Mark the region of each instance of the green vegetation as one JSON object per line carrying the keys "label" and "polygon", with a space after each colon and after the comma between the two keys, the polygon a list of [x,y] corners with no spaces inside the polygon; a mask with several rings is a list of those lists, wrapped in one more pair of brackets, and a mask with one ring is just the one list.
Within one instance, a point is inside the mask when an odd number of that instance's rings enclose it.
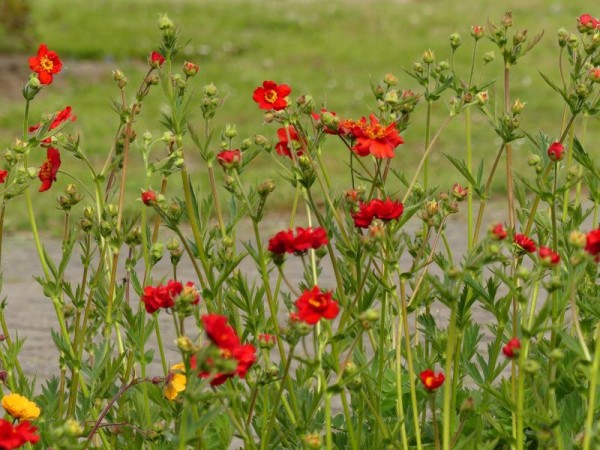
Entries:
{"label": "green vegetation", "polygon": [[[111,77],[111,70],[118,67],[126,73],[133,93],[146,70],[145,57],[156,46],[159,39],[156,21],[159,12],[166,12],[184,29],[185,57],[201,66],[200,75],[193,80],[199,88],[213,81],[228,99],[215,118],[215,125],[237,124],[241,139],[257,132],[274,139],[277,125],[263,125],[261,113],[251,99],[253,89],[266,79],[289,84],[293,88],[292,99],[304,93],[312,94],[317,105],[323,104],[343,117],[357,118],[375,109],[369,83],[376,83],[388,72],[396,73],[403,88],[419,90],[416,82],[403,72],[429,48],[434,50],[438,60],[450,57],[450,45],[438,47],[454,31],[461,33],[463,44],[458,50],[456,64],[463,76],[467,76],[473,42],[469,35],[471,24],[486,25],[487,18],[498,23],[505,9],[512,9],[516,28],[527,28],[531,37],[544,29],[546,35],[525,61],[536,61],[513,69],[513,98],[528,98],[521,127],[535,133],[539,128],[550,136],[558,136],[562,115],[560,99],[543,81],[537,72],[539,67],[553,79],[558,79],[556,30],[562,26],[574,31],[577,16],[584,12],[576,2],[536,0],[495,2],[407,1],[278,1],[269,2],[245,0],[214,1],[206,0],[108,0],[101,2],[58,0],[36,0],[32,5],[32,20],[36,38],[58,52],[65,60],[64,70],[55,84],[37,97],[32,107],[32,120],[70,104],[78,118],[72,129],[80,135],[82,144],[100,165],[111,145],[118,118],[111,108],[111,98],[119,93]],[[464,120],[460,118],[447,129],[431,159],[432,173],[442,175],[433,182],[444,189],[463,179],[459,174],[440,170],[444,162],[443,152],[463,157]],[[403,135],[405,144],[399,148],[393,165],[410,173],[423,151],[425,107],[418,105],[409,128]],[[3,106],[0,112],[0,139],[5,145],[20,134],[23,102],[15,96],[1,99]],[[489,166],[499,144],[489,127],[477,127],[486,120],[481,114],[474,113],[474,152]],[[159,87],[148,96],[136,128],[138,135],[149,129],[156,136],[162,133],[158,119],[163,100]],[[347,150],[331,139],[326,152],[333,176],[346,170]],[[254,177],[260,181],[274,172],[269,157],[256,159]],[[496,54],[496,60],[487,67],[483,80],[500,80],[502,73],[501,58]],[[529,144],[524,139],[514,145],[518,165],[527,159]],[[139,192],[141,172],[133,170],[130,180],[131,196]],[[434,131],[448,113],[443,106],[436,105],[433,120]],[[589,123],[586,141],[600,139],[600,128]],[[292,196],[282,187],[277,190],[279,206],[285,206]],[[79,176],[78,163],[65,159],[63,169]],[[5,33],[0,35],[0,49],[10,51],[12,43]],[[481,40],[478,62],[492,46],[485,40]],[[11,213],[8,228],[17,229],[22,220]],[[59,175],[59,182],[53,196],[71,179]],[[490,88],[492,101],[502,92],[500,85]],[[525,94],[534,84],[541,94],[536,98]],[[504,181],[499,176],[496,188],[501,189]],[[337,182],[343,185],[348,181],[337,177]],[[40,207],[42,218],[49,212]]]}

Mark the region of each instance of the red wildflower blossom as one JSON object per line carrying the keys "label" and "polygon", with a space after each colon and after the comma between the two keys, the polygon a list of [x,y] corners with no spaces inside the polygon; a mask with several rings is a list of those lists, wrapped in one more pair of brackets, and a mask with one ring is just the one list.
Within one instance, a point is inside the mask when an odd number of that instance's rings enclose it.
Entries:
{"label": "red wildflower blossom", "polygon": [[240,345],[240,341],[232,327],[228,325],[226,317],[221,315],[213,314],[205,315],[201,318],[205,328],[205,331],[210,340],[222,350],[226,349],[227,350],[232,351]]}
{"label": "red wildflower blossom", "polygon": [[293,126],[288,126],[277,129],[277,134],[279,140],[275,147],[278,154],[284,156],[292,157],[290,146],[290,142],[293,150],[295,150],[297,156],[301,156],[304,150],[304,146],[297,133]]}
{"label": "red wildflower blossom", "polygon": [[225,150],[220,152],[217,156],[217,160],[220,165],[224,168],[230,168],[239,166],[241,162],[242,155],[239,149],[232,150]]}
{"label": "red wildflower blossom", "polygon": [[513,238],[514,242],[526,252],[530,253],[535,252],[536,248],[536,245],[533,240],[532,240],[528,237],[522,234],[516,233]]}
{"label": "red wildflower blossom", "polygon": [[260,109],[271,110],[271,109],[278,110],[284,109],[288,106],[288,102],[286,98],[291,92],[291,89],[288,85],[284,84],[279,85],[272,81],[264,81],[262,87],[257,87],[254,91],[253,96],[253,100],[258,103]]}
{"label": "red wildflower blossom", "polygon": [[422,371],[419,376],[424,387],[429,391],[434,391],[440,387],[443,383],[445,379],[444,374],[441,372],[436,375],[432,369],[427,369]]}
{"label": "red wildflower blossom", "polygon": [[174,298],[181,294],[184,286],[179,282],[174,280],[170,280],[165,287],[161,284],[155,287],[151,286],[147,286],[144,288],[144,292],[141,299],[144,303],[146,311],[151,314],[162,308],[172,308],[174,305]]}
{"label": "red wildflower blossom", "polygon": [[51,188],[53,182],[57,180],[56,175],[61,164],[60,154],[58,150],[50,146],[47,150],[47,158],[42,164],[38,176],[42,183],[39,189],[39,192],[43,192]]}
{"label": "red wildflower blossom", "polygon": [[578,19],[578,23],[577,27],[580,32],[592,31],[593,30],[600,27],[600,21],[589,14],[586,13],[581,15]]}
{"label": "red wildflower blossom", "polygon": [[151,67],[155,68],[159,68],[165,61],[165,59],[163,55],[156,51],[152,51],[148,58],[148,61]]}
{"label": "red wildflower blossom", "polygon": [[515,337],[514,337],[503,347],[502,351],[504,355],[508,358],[512,359],[518,356],[518,351],[519,351],[521,347],[521,343],[519,339]]}
{"label": "red wildflower blossom", "polygon": [[271,253],[277,254],[290,253],[302,253],[310,249],[317,249],[324,245],[327,245],[328,241],[326,231],[320,227],[313,228],[309,227],[307,228],[297,227],[295,236],[291,229],[279,232],[269,240],[268,249]]}
{"label": "red wildflower blossom", "polygon": [[538,251],[539,256],[542,261],[547,265],[557,265],[560,261],[560,256],[549,248],[544,246],[541,246]]}
{"label": "red wildflower blossom", "polygon": [[492,227],[490,231],[493,239],[498,240],[505,240],[508,234],[506,230],[503,225],[503,224],[499,223]]}
{"label": "red wildflower blossom", "polygon": [[153,190],[142,191],[141,198],[142,200],[145,205],[150,206],[155,204],[157,200],[156,194]]}
{"label": "red wildflower blossom", "polygon": [[367,203],[361,203],[358,212],[352,214],[356,227],[364,228],[368,228],[374,218],[386,221],[398,219],[402,215],[404,207],[402,203],[393,201],[388,198],[384,200],[378,199],[374,199]]}
{"label": "red wildflower blossom", "polygon": [[31,443],[35,444],[40,440],[39,436],[35,434],[37,428],[31,425],[28,421],[24,421],[15,426],[14,426],[8,421],[0,418],[0,449],[5,450],[12,450],[20,447],[27,443]]}
{"label": "red wildflower blossom", "polygon": [[598,259],[600,256],[600,228],[598,228],[589,232],[586,236],[586,241],[585,250],[590,254]]}
{"label": "red wildflower blossom", "polygon": [[41,84],[51,84],[53,80],[53,76],[61,71],[62,67],[62,63],[57,54],[53,51],[49,51],[46,44],[40,44],[37,55],[29,58],[29,62],[30,70],[36,73]]}
{"label": "red wildflower blossom", "polygon": [[564,157],[564,151],[565,149],[562,143],[561,143],[557,141],[552,143],[549,147],[547,151],[547,153],[549,157],[552,161],[561,161]]}
{"label": "red wildflower blossom", "polygon": [[0,170],[0,184],[5,183],[6,179],[8,175],[8,171],[4,170]]}
{"label": "red wildflower blossom", "polygon": [[331,292],[322,292],[318,286],[314,286],[311,290],[305,290],[301,296],[297,299],[296,304],[298,311],[298,315],[301,320],[309,324],[316,324],[322,318],[328,319],[330,320],[335,318],[339,311],[339,306],[332,298]]}
{"label": "red wildflower blossom", "polygon": [[196,305],[200,302],[200,294],[196,286],[193,282],[189,281],[183,287],[181,294],[182,297],[186,296],[190,299],[187,301],[191,304]]}
{"label": "red wildflower blossom", "polygon": [[[49,128],[49,130],[53,130],[68,120],[72,122],[76,121],[76,117],[71,114],[72,109],[69,105],[62,110],[56,112]],[[29,132],[33,132],[37,130],[41,125],[39,122],[38,124],[30,126],[28,130]]]}
{"label": "red wildflower blossom", "polygon": [[386,127],[382,126],[374,115],[370,114],[370,124],[367,124],[366,118],[363,117],[360,121],[356,123],[352,131],[353,136],[356,138],[356,142],[352,149],[356,154],[363,157],[371,154],[378,158],[390,158],[394,157],[394,149],[403,142],[396,128],[396,124],[393,122]]}

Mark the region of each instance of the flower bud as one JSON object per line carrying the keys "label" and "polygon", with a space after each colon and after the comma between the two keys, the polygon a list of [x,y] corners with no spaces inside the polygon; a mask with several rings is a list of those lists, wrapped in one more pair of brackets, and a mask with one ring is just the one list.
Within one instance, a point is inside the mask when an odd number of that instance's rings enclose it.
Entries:
{"label": "flower bud", "polygon": [[193,343],[189,337],[185,336],[181,336],[177,339],[176,343],[178,348],[184,353],[191,353],[194,347]]}
{"label": "flower bud", "polygon": [[423,53],[422,58],[423,62],[427,64],[431,64],[431,63],[435,62],[435,54],[433,50],[429,49]]}
{"label": "flower bud", "polygon": [[143,202],[146,206],[152,206],[156,204],[157,202],[157,198],[156,193],[152,190],[148,190],[146,191],[142,191],[141,198]]}
{"label": "flower bud", "polygon": [[449,38],[451,47],[454,50],[456,50],[461,44],[462,43],[460,34],[455,32],[456,33],[452,33]]}
{"label": "flower bud", "polygon": [[547,151],[547,153],[550,159],[555,162],[560,161],[564,158],[564,153],[565,149],[562,143],[561,143],[557,141],[552,143],[549,147]]}
{"label": "flower bud", "polygon": [[471,36],[472,36],[477,40],[478,40],[484,37],[485,30],[483,26],[477,25],[473,25],[471,28]]}
{"label": "flower bud", "polygon": [[257,190],[260,196],[266,197],[269,194],[274,191],[275,187],[275,183],[273,179],[268,179],[258,185]]}
{"label": "flower bud", "polygon": [[174,28],[174,24],[172,20],[165,14],[160,14],[159,17],[158,21],[158,25],[159,29],[163,31],[168,30],[173,30]]}
{"label": "flower bud", "polygon": [[586,246],[587,242],[587,235],[583,232],[576,230],[575,230],[570,233],[568,240],[570,244],[574,247],[579,248],[583,248]]}
{"label": "flower bud", "polygon": [[397,85],[398,81],[397,77],[393,74],[391,73],[387,73],[389,74],[386,74],[383,81],[387,86],[392,87]]}
{"label": "flower bud", "polygon": [[590,69],[588,73],[588,78],[595,83],[600,83],[600,67],[594,67]]}
{"label": "flower bud", "polygon": [[483,57],[484,63],[489,63],[495,60],[495,55],[494,51],[489,51],[484,54],[484,59]]}
{"label": "flower bud", "polygon": [[569,32],[564,28],[560,28],[557,33],[559,46],[562,47],[566,46],[569,36]]}
{"label": "flower bud", "polygon": [[216,86],[212,83],[209,84],[204,86],[203,89],[204,94],[209,97],[213,97],[217,95],[218,94],[218,90]]}
{"label": "flower bud", "polygon": [[188,61],[185,61],[183,65],[183,71],[186,76],[191,77],[195,76],[199,71],[199,67],[198,65]]}
{"label": "flower bud", "polygon": [[582,99],[586,98],[589,94],[589,89],[586,85],[582,83],[578,83],[575,88],[575,92],[578,98]]}
{"label": "flower bud", "polygon": [[501,21],[501,23],[503,27],[508,28],[512,26],[513,24],[512,11],[510,10],[508,10],[504,15]]}
{"label": "flower bud", "polygon": [[150,257],[153,264],[155,264],[162,259],[163,249],[163,244],[160,242],[156,242],[151,246],[150,253]]}
{"label": "flower bud", "polygon": [[158,85],[159,81],[159,79],[158,75],[154,74],[150,74],[145,78],[145,82],[149,85]]}
{"label": "flower bud", "polygon": [[541,163],[541,159],[539,155],[534,154],[530,154],[527,160],[527,164],[531,167],[539,165]]}
{"label": "flower bud", "polygon": [[519,30],[518,32],[513,35],[513,45],[516,46],[520,44],[525,42],[527,38],[527,30]]}
{"label": "flower bud", "polygon": [[227,124],[225,128],[225,132],[224,133],[226,138],[232,139],[232,138],[236,137],[238,133],[237,132],[236,126],[231,124]]}
{"label": "flower bud", "polygon": [[518,99],[516,99],[513,104],[512,107],[512,113],[515,115],[521,114],[523,112],[525,105],[526,104],[522,102]]}
{"label": "flower bud", "polygon": [[126,78],[124,74],[121,70],[117,69],[115,70],[112,71],[113,80],[118,82]]}
{"label": "flower bud", "polygon": [[313,433],[304,436],[303,439],[304,442],[309,449],[321,449],[323,445],[323,441],[321,436],[317,434]]}
{"label": "flower bud", "polygon": [[457,201],[461,201],[463,200],[467,197],[468,193],[468,188],[463,187],[457,183],[453,184],[452,195]]}
{"label": "flower bud", "polygon": [[399,100],[398,94],[398,90],[392,89],[387,92],[384,97],[384,101],[387,103],[393,104],[397,104]]}
{"label": "flower bud", "polygon": [[8,372],[4,370],[0,370],[0,381],[1,383],[5,383],[8,378]]}
{"label": "flower bud", "polygon": [[478,105],[483,106],[488,103],[489,99],[489,95],[487,91],[481,91],[476,94],[475,98]]}
{"label": "flower bud", "polygon": [[414,62],[413,65],[413,71],[418,74],[423,74],[424,70],[422,64],[418,62]]}

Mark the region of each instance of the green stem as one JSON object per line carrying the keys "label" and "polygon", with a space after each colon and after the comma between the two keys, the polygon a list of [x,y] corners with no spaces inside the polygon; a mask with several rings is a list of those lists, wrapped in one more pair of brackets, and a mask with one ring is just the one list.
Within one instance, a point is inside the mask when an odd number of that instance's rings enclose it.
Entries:
{"label": "green stem", "polygon": [[445,369],[446,382],[444,385],[443,412],[443,450],[450,450],[451,434],[451,421],[454,411],[451,411],[452,391],[453,384],[451,379],[456,375],[451,373],[453,358],[453,353],[455,349],[456,333],[456,304],[454,301],[451,306],[446,354]]}
{"label": "green stem", "polygon": [[[473,186],[469,181],[468,185],[467,204],[467,217],[468,221],[467,225],[468,235],[468,251],[471,251],[473,247],[473,194],[472,196]],[[466,108],[465,114],[466,128],[466,140],[467,162],[467,169],[469,173],[472,173],[472,143],[471,120],[471,108]]]}
{"label": "green stem", "polygon": [[592,366],[590,369],[590,373],[588,401],[588,407],[585,420],[584,429],[584,440],[582,450],[591,450],[591,444],[593,436],[594,419],[596,408],[596,400],[598,381],[598,377],[600,373],[600,323],[598,326],[597,324],[594,338],[596,343],[594,352],[594,356]]}

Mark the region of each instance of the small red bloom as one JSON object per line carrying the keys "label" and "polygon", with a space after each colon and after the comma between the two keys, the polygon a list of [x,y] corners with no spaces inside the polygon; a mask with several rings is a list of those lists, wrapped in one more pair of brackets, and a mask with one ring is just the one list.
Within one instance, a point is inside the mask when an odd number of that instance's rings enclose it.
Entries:
{"label": "small red bloom", "polygon": [[288,102],[286,98],[291,93],[291,89],[288,85],[284,84],[279,85],[272,81],[264,81],[262,87],[255,88],[253,95],[253,100],[258,103],[260,109],[271,110],[280,110],[284,109],[288,106]]}
{"label": "small red bloom", "polygon": [[600,228],[598,228],[589,232],[586,236],[586,241],[585,250],[590,254],[598,259],[600,256]]}
{"label": "small red bloom", "polygon": [[141,198],[144,204],[148,206],[151,206],[155,204],[157,200],[156,194],[155,192],[151,190],[146,190],[148,191],[143,191],[141,195]]}
{"label": "small red bloom", "polygon": [[561,161],[564,157],[564,151],[565,149],[562,143],[561,143],[557,141],[552,143],[549,147],[547,151],[547,153],[549,157],[552,161]]}
{"label": "small red bloom", "polygon": [[352,217],[357,228],[368,228],[375,216],[373,209],[370,202],[368,203],[360,203],[358,211],[352,214]]}
{"label": "small red bloom", "polygon": [[156,51],[152,51],[148,58],[148,61],[151,67],[155,68],[159,68],[165,61],[165,59],[163,55]]}
{"label": "small red bloom", "polygon": [[512,359],[518,356],[518,351],[519,351],[521,347],[521,343],[519,339],[515,337],[514,337],[503,347],[502,351],[504,355],[508,358]]}
{"label": "small red bloom", "polygon": [[519,246],[526,252],[530,253],[535,252],[536,248],[536,245],[533,240],[532,240],[528,237],[522,234],[516,233],[513,239],[515,243]]}
{"label": "small red bloom", "polygon": [[205,328],[205,331],[210,340],[221,349],[232,351],[240,345],[240,341],[232,327],[228,325],[226,317],[221,315],[213,314],[205,315],[201,318]]}
{"label": "small red bloom", "polygon": [[5,183],[6,179],[8,175],[8,171],[4,170],[0,170],[0,184]]}
{"label": "small red bloom", "polygon": [[37,428],[31,425],[29,421],[24,421],[15,426],[14,426],[8,421],[0,418],[0,449],[5,450],[12,450],[20,447],[27,443],[31,443],[35,444],[39,441],[40,437],[35,434]]}
{"label": "small red bloom", "polygon": [[240,167],[239,166],[241,162],[242,155],[239,149],[232,150],[225,150],[220,152],[217,156],[217,160],[220,165],[224,168]]}
{"label": "small red bloom", "polygon": [[317,285],[310,290],[305,290],[301,296],[297,299],[296,304],[298,311],[298,315],[301,320],[309,324],[316,324],[322,318],[328,319],[330,320],[335,318],[339,311],[339,306],[332,298],[331,292],[322,292]]}
{"label": "small red bloom", "polygon": [[374,115],[371,113],[369,125],[364,117],[360,121],[355,124],[352,133],[356,140],[356,144],[351,149],[357,154],[364,157],[370,154],[378,158],[390,158],[394,157],[394,149],[403,142],[396,128],[396,124],[393,122],[386,127],[382,126]]}
{"label": "small red bloom", "polygon": [[502,240],[506,239],[507,235],[508,235],[506,230],[503,225],[503,224],[499,223],[492,227],[490,231],[493,239],[498,240]]}
{"label": "small red bloom", "polygon": [[277,134],[279,140],[275,147],[278,154],[283,156],[287,156],[292,158],[292,152],[291,154],[290,143],[292,148],[296,153],[297,156],[301,156],[304,151],[304,145],[300,139],[294,127],[292,126],[288,126],[277,129]]}
{"label": "small red bloom", "polygon": [[51,84],[53,80],[53,76],[61,71],[62,67],[62,63],[57,54],[53,51],[49,51],[46,44],[40,44],[37,55],[29,58],[29,62],[30,70],[38,74],[38,78],[41,84]]}
{"label": "small red bloom", "polygon": [[586,13],[581,15],[578,19],[578,26],[577,24],[578,31],[582,32],[591,31],[599,27],[600,27],[600,21],[589,14]]}
{"label": "small red bloom", "polygon": [[319,227],[313,228],[307,228],[297,227],[295,236],[292,230],[278,232],[274,237],[269,240],[268,249],[271,253],[277,254],[290,253],[301,253],[305,252],[309,249],[317,249],[327,244],[328,240],[326,232],[323,228]]}
{"label": "small red bloom", "polygon": [[361,203],[358,212],[352,214],[356,227],[367,228],[371,225],[372,220],[375,218],[385,221],[396,220],[402,215],[404,207],[402,203],[393,201],[387,197],[385,200],[378,199],[374,199],[367,203]]}
{"label": "small red bloom", "polygon": [[[63,110],[57,111],[54,116],[51,124],[48,130],[53,130],[59,126],[63,123],[69,120],[73,123],[76,119],[76,116],[71,115],[72,109],[70,106],[66,106]],[[29,132],[33,132],[37,130],[41,125],[41,123],[30,126],[28,130]]]}
{"label": "small red bloom", "polygon": [[538,253],[541,260],[547,265],[557,265],[560,261],[560,256],[549,248],[544,246],[540,246]]}
{"label": "small red bloom", "polygon": [[56,175],[61,164],[60,154],[58,150],[52,147],[47,148],[47,158],[42,164],[38,176],[42,183],[39,189],[39,192],[43,192],[51,188],[53,182],[57,180]]}
{"label": "small red bloom", "polygon": [[170,280],[165,287],[161,284],[155,287],[151,286],[147,286],[144,288],[144,292],[141,299],[144,303],[146,311],[151,314],[162,308],[166,309],[174,307],[174,298],[181,294],[184,286],[179,282],[174,280]]}
{"label": "small red bloom", "polygon": [[286,253],[289,249],[293,248],[293,243],[294,237],[293,232],[290,228],[289,230],[279,232],[269,240],[268,249],[271,253],[278,254],[282,255],[282,254]]}
{"label": "small red bloom", "polygon": [[436,375],[432,369],[427,369],[422,371],[419,376],[423,385],[425,389],[432,392],[439,388],[443,383],[445,379],[444,374],[441,372]]}

